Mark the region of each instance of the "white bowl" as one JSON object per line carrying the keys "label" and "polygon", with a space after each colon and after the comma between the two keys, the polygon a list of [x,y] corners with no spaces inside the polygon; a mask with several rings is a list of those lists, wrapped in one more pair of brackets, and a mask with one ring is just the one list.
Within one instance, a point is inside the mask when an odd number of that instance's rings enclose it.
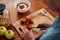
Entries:
{"label": "white bowl", "polygon": [[[30,9],[30,5],[31,5],[29,0],[17,0],[16,2],[15,0],[14,6],[18,12],[22,13],[26,12]],[[29,6],[27,8],[23,9],[18,9],[17,6],[19,3],[25,3]]]}

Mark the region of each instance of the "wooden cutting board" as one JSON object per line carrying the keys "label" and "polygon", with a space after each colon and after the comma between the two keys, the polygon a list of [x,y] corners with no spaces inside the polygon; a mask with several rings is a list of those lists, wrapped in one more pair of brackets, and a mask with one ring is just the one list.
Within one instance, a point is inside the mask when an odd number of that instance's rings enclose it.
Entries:
{"label": "wooden cutting board", "polygon": [[[36,26],[41,23],[47,21],[45,22],[49,21],[51,23],[56,19],[51,15],[43,8],[35,12],[30,14],[31,15],[25,16],[31,18],[32,18],[32,19],[34,23],[34,24],[30,26],[34,27],[38,27]],[[19,28],[24,29],[25,27],[20,24],[20,21],[25,18],[25,17],[13,23],[12,24],[19,34],[20,36],[21,34],[21,30],[20,32]],[[42,35],[43,33],[43,31],[38,28],[33,28],[32,30],[35,36],[35,38],[36,38]],[[42,12],[43,11],[45,12]],[[44,13],[45,13],[45,14],[44,15]],[[45,15],[46,14],[48,15]]]}

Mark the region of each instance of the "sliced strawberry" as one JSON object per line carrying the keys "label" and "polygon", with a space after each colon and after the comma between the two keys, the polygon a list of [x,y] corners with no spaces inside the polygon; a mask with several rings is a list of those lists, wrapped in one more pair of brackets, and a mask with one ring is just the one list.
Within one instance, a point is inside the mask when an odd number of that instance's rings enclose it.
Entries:
{"label": "sliced strawberry", "polygon": [[33,20],[30,18],[26,18],[29,23],[29,24],[33,24]]}
{"label": "sliced strawberry", "polygon": [[24,8],[24,5],[19,5],[19,8],[22,9]]}
{"label": "sliced strawberry", "polygon": [[29,24],[27,27],[28,30],[31,30],[32,28]]}
{"label": "sliced strawberry", "polygon": [[33,20],[29,20],[29,23],[32,24],[33,24]]}
{"label": "sliced strawberry", "polygon": [[29,21],[25,21],[25,24],[28,25],[29,25]]}
{"label": "sliced strawberry", "polygon": [[31,19],[26,17],[25,16],[26,21],[29,21]]}
{"label": "sliced strawberry", "polygon": [[24,23],[23,19],[21,22],[20,20],[20,24],[24,24]]}

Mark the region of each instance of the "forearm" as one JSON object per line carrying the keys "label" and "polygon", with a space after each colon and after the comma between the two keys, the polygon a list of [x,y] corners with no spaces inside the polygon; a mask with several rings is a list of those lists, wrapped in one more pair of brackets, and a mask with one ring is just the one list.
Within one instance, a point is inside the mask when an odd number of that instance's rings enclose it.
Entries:
{"label": "forearm", "polygon": [[54,39],[58,40],[59,39],[60,40],[58,37],[60,37],[60,30],[59,32],[60,28],[60,18],[58,18],[50,28],[45,31],[45,32],[39,40],[54,40],[52,39],[56,40]]}

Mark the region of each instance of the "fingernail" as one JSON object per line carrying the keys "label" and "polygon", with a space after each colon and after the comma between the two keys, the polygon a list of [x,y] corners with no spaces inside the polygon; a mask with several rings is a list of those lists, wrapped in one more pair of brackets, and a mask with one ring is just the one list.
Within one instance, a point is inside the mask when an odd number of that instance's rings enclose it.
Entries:
{"label": "fingernail", "polygon": [[28,31],[28,29],[25,30]]}

